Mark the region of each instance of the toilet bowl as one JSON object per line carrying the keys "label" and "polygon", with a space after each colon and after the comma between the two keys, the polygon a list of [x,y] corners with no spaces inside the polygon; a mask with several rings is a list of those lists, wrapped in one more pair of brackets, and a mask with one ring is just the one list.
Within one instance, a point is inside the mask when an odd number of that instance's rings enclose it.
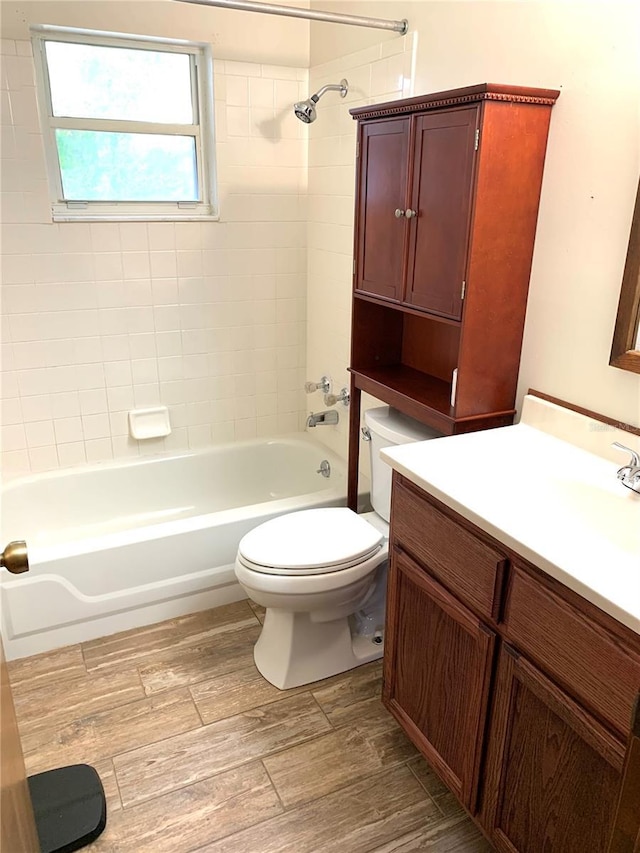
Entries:
{"label": "toilet bowl", "polygon": [[438,433],[386,407],[365,411],[365,422],[371,439],[372,497],[373,512],[358,514],[344,507],[321,508],[296,512],[267,521],[244,536],[240,543],[235,565],[236,577],[248,596],[266,609],[263,628],[254,650],[256,667],[266,679],[282,690],[326,678],[382,656],[381,631],[364,631],[355,614],[367,611],[367,603],[383,598],[388,557],[388,528],[391,482],[390,469],[379,460],[379,450],[384,446],[437,437]]}

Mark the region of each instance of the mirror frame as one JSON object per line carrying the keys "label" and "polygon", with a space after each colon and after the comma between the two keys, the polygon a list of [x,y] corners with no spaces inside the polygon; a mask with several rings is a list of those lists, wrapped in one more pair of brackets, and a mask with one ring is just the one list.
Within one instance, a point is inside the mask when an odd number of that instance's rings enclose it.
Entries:
{"label": "mirror frame", "polygon": [[640,374],[640,349],[635,349],[640,321],[640,182],[639,184],[633,216],[628,249],[625,265],[609,365]]}

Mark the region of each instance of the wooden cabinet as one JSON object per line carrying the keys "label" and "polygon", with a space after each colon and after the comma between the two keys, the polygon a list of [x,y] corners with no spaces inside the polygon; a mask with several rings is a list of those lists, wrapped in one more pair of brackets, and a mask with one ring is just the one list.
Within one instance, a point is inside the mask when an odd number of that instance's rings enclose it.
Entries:
{"label": "wooden cabinet", "polygon": [[[385,676],[385,701],[458,798],[470,811],[474,810],[479,777],[480,750],[484,728],[495,635],[405,553],[398,549],[392,556],[394,576],[394,600],[386,630],[387,660],[394,661]],[[433,651],[423,655],[421,649]]]}
{"label": "wooden cabinet", "polygon": [[473,106],[460,109],[439,109],[409,118],[385,119],[365,122],[362,127],[359,182],[360,226],[357,239],[355,293],[389,299],[459,321],[462,311],[462,291],[466,268],[476,135],[479,131],[479,107]]}
{"label": "wooden cabinet", "polygon": [[631,736],[628,743],[624,766],[622,783],[615,816],[613,830],[606,853],[640,853],[640,692],[636,698],[631,728]]}
{"label": "wooden cabinet", "polygon": [[[619,793],[634,700],[640,688],[640,637],[397,474],[393,482],[391,525],[391,561],[388,586],[383,701],[437,773],[470,812],[499,852],[513,853],[605,853],[618,806],[621,826],[617,837],[633,840],[640,822],[640,800],[633,801],[640,777],[631,744],[627,759],[627,792]],[[631,853],[632,847],[618,842],[608,853]]]}
{"label": "wooden cabinet", "polygon": [[442,109],[417,116],[415,122],[414,158],[409,205],[412,214],[407,222],[410,239],[404,300],[409,305],[452,320],[461,320],[463,293],[466,286],[470,218],[473,192],[472,180],[479,134],[480,109],[477,105],[458,109]]}
{"label": "wooden cabinet", "polygon": [[363,390],[448,435],[512,423],[529,279],[551,108],[560,93],[550,90],[484,84],[350,111],[358,121],[358,141],[352,324],[349,504],[356,505],[360,395]]}
{"label": "wooden cabinet", "polygon": [[410,119],[404,118],[393,121],[372,122],[362,127],[361,152],[360,195],[367,198],[367,202],[360,211],[360,228],[357,236],[356,251],[358,275],[358,288],[369,295],[399,301],[403,293],[403,284],[405,241],[405,220],[395,219],[395,210],[404,212],[406,205],[406,184],[409,167],[409,153]]}
{"label": "wooden cabinet", "polygon": [[496,850],[506,853],[586,853],[604,853],[613,821],[625,749],[608,731],[516,651],[505,645],[501,651],[494,705],[489,757],[487,762],[484,821]]}

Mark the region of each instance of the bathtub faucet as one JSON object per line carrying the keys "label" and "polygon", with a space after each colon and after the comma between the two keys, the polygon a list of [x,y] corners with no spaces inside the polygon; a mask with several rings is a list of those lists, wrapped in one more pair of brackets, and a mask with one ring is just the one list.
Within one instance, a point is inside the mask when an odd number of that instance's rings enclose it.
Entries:
{"label": "bathtub faucet", "polygon": [[338,411],[333,410],[316,413],[311,412],[306,422],[307,427],[314,428],[319,425],[337,425],[339,421],[339,416]]}

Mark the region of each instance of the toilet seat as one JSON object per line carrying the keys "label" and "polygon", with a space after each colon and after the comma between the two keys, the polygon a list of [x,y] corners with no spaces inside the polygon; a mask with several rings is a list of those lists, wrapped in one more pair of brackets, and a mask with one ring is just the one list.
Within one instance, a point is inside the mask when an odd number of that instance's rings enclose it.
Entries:
{"label": "toilet seat", "polygon": [[241,540],[238,552],[238,561],[247,568],[259,573],[284,576],[295,576],[334,573],[362,564],[377,554],[382,548],[385,538],[382,533],[350,509],[341,507],[305,510],[271,519],[251,531]]}

